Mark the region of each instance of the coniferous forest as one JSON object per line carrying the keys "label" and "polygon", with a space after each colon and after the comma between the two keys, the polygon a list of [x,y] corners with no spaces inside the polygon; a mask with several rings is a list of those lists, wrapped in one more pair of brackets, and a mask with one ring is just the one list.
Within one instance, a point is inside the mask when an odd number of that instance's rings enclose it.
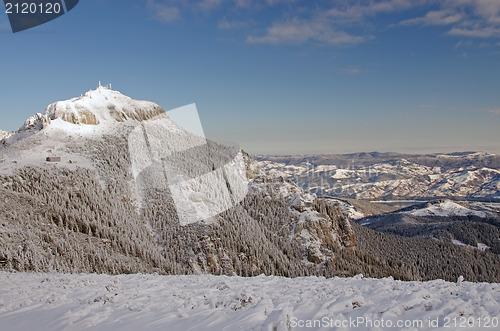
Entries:
{"label": "coniferous forest", "polygon": [[[500,259],[498,255],[429,239],[412,238],[376,232],[351,222],[340,209],[319,198],[304,202],[305,192],[290,182],[253,169],[250,156],[245,157],[251,179],[249,192],[243,201],[207,223],[180,225],[168,188],[140,187],[140,195],[145,198],[138,202],[130,170],[130,162],[124,137],[106,136],[101,139],[88,139],[72,146],[73,152],[84,154],[93,160],[96,169],[79,168],[75,170],[50,165],[43,167],[19,167],[13,174],[0,176],[0,267],[5,270],[107,273],[111,274],[128,273],[190,274],[199,273],[251,276],[262,274],[292,277],[311,275],[319,275],[328,277],[361,274],[372,277],[391,277],[404,280],[426,280],[439,278],[454,281],[462,274],[466,280],[496,282],[500,280]],[[212,156],[226,158],[227,149],[211,142]],[[299,204],[291,201],[298,198]]]}

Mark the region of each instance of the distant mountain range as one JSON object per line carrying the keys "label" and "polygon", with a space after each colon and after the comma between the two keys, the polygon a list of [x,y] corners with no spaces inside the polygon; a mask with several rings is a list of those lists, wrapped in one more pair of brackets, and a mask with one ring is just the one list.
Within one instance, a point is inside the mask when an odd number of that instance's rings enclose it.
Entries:
{"label": "distant mountain range", "polygon": [[[470,249],[486,251],[500,255],[500,173],[499,169],[500,159],[497,155],[479,152],[469,152],[445,154],[415,155],[376,152],[343,155],[277,156],[258,156],[259,165],[271,174],[296,182],[300,186],[328,199],[329,203],[336,206],[352,219],[364,227],[378,232],[413,238],[428,238]],[[359,227],[355,234],[359,236],[362,231]]]}
{"label": "distant mountain range", "polygon": [[326,196],[370,200],[416,200],[420,199],[429,200],[440,198],[468,199],[483,201],[500,201],[500,156],[481,152],[471,152],[444,154],[416,155],[374,152],[366,153],[339,155],[283,156],[256,156],[262,168],[271,173],[293,181],[303,188],[315,193],[319,196]]}

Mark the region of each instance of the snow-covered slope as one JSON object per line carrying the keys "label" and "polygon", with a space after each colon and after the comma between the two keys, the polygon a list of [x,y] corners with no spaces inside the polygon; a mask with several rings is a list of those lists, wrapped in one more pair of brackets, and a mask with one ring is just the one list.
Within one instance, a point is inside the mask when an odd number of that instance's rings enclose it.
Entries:
{"label": "snow-covered slope", "polygon": [[260,276],[251,278],[216,276],[94,275],[24,274],[0,273],[0,324],[4,330],[137,330],[294,330],[299,329],[318,330],[456,330],[461,328],[472,330],[498,330],[500,311],[500,284],[458,282],[452,283],[439,280],[427,282],[402,282],[388,278],[376,280],[358,276],[351,278],[330,278],[307,277],[292,279]]}
{"label": "snow-covered slope", "polygon": [[447,199],[439,199],[406,207],[396,211],[364,218],[356,222],[373,230],[409,237],[431,238],[465,247],[478,249],[500,255],[500,222],[500,203],[489,203],[458,201],[454,201]]}
{"label": "snow-covered slope", "polygon": [[401,212],[415,216],[439,216],[443,217],[456,216],[475,216],[483,218],[490,217],[496,217],[496,215],[492,213],[487,213],[486,211],[474,210],[466,207],[456,202],[450,200],[444,199],[446,200],[439,200],[435,202],[427,204],[427,205],[420,208]]}
{"label": "snow-covered slope", "polygon": [[10,134],[10,133],[0,130],[0,141],[1,141],[11,135]]}
{"label": "snow-covered slope", "polygon": [[82,96],[64,101],[59,101],[47,106],[45,111],[32,116],[15,132],[6,137],[0,157],[0,174],[11,174],[16,169],[26,166],[47,167],[46,157],[60,157],[61,161],[49,165],[73,170],[80,168],[95,169],[95,163],[84,153],[76,153],[77,148],[84,145],[84,139],[98,139],[104,135],[118,136],[137,126],[141,122],[149,120],[160,123],[171,131],[165,130],[164,135],[177,136],[183,136],[178,141],[189,134],[169,118],[161,107],[151,102],[134,100],[118,92],[99,85],[97,89],[89,91]]}

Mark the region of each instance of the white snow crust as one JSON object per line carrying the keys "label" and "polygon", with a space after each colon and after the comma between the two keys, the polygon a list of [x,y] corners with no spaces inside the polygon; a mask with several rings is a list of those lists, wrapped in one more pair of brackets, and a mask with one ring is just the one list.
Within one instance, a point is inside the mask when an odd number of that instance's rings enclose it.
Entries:
{"label": "white snow crust", "polygon": [[0,141],[4,139],[9,137],[11,134],[8,132],[7,132],[0,130]]}
{"label": "white snow crust", "polygon": [[415,216],[423,216],[421,217],[430,216],[442,216],[446,217],[451,216],[477,216],[483,218],[489,217],[487,213],[483,211],[478,211],[467,208],[457,203],[450,200],[446,200],[435,204],[433,204],[427,207],[407,212],[403,212]]}
{"label": "white snow crust", "polygon": [[[396,281],[391,278],[379,279],[367,279],[360,275],[350,278],[336,278],[306,277],[292,279],[262,276],[247,278],[205,275],[191,276],[126,275],[114,276],[0,272],[0,325],[2,330],[170,330],[284,330],[299,329],[300,323],[318,323],[306,330],[456,330],[460,327],[444,327],[447,321],[453,325],[465,320],[476,324],[463,329],[472,330],[493,330],[497,328],[483,326],[488,322],[497,324],[500,313],[500,284],[464,282],[462,276],[456,284],[439,280],[424,282],[408,282]],[[333,323],[347,323],[353,320],[361,323],[338,328]],[[414,323],[409,327],[395,327],[397,323]],[[373,327],[370,323],[383,323],[385,327]],[[429,324],[437,321],[438,327]],[[391,322],[394,327],[387,327]]]}

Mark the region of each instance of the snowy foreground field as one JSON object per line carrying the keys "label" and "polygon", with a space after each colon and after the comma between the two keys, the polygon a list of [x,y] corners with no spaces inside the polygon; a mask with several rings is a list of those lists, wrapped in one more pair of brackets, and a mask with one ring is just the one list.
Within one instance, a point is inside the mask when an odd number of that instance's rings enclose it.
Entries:
{"label": "snowy foreground field", "polygon": [[338,330],[498,330],[500,313],[500,284],[474,283],[464,282],[452,283],[439,280],[427,282],[399,282],[389,278],[378,280],[360,277],[327,279],[312,277],[290,279],[264,276],[248,278],[217,276],[101,275],[33,274],[0,272],[0,330],[7,330],[273,330],[305,329]]}

